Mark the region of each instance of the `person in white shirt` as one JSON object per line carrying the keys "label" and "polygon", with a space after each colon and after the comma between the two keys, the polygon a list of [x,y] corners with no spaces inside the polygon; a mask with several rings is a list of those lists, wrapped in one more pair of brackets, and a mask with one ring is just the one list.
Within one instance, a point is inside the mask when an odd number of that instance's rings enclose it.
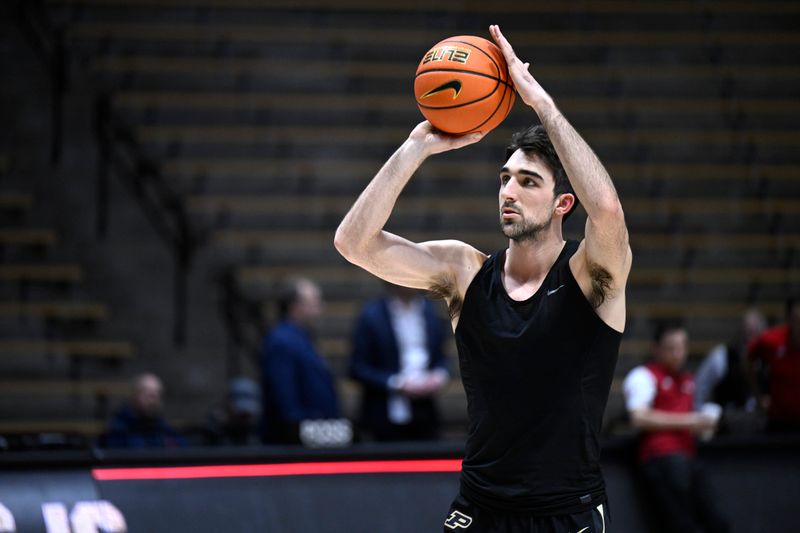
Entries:
{"label": "person in white shirt", "polygon": [[736,339],[731,342],[718,344],[711,349],[695,374],[695,404],[699,406],[711,402],[721,405],[724,409],[722,431],[730,429],[728,425],[735,425],[731,419],[736,417],[736,413],[752,413],[756,408],[756,401],[752,387],[748,379],[745,359],[749,343],[766,329],[767,321],[763,314],[756,309],[749,309],[742,315],[740,330]]}
{"label": "person in white shirt", "polygon": [[350,374],[363,388],[360,423],[377,440],[429,440],[438,437],[440,421],[435,396],[447,384],[449,377],[443,351],[446,324],[440,316],[436,306],[415,290],[388,284],[387,296],[367,303],[362,310],[354,331]]}

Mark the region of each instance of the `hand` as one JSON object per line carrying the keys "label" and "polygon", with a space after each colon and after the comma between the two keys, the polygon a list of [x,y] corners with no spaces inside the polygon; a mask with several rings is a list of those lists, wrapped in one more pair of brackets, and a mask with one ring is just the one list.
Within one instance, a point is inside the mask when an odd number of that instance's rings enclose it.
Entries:
{"label": "hand", "polygon": [[696,413],[694,424],[692,430],[695,433],[703,434],[704,433],[712,433],[717,430],[718,419],[708,414],[700,413]]}
{"label": "hand", "polygon": [[434,128],[430,122],[426,120],[416,126],[409,136],[410,141],[420,144],[427,155],[430,155],[460,148],[477,142],[484,136],[480,133],[475,133],[456,136],[444,133]]}
{"label": "hand", "polygon": [[516,55],[511,45],[501,32],[498,25],[491,25],[489,28],[490,33],[503,54],[507,62],[511,79],[521,99],[528,105],[537,111],[541,110],[544,106],[552,105],[552,99],[529,72],[530,63],[521,61]]}
{"label": "hand", "polygon": [[427,373],[405,380],[401,389],[404,394],[412,398],[419,398],[431,396],[437,392],[445,385],[447,378],[439,372],[425,372]]}

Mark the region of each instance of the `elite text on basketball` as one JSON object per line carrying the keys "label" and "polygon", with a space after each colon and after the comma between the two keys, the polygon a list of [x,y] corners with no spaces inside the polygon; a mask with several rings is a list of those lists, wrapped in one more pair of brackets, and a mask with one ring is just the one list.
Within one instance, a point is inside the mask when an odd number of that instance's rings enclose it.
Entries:
{"label": "elite text on basketball", "polygon": [[444,46],[431,49],[424,57],[422,63],[423,65],[433,61],[451,61],[463,64],[466,64],[470,55],[470,50],[466,49],[448,46]]}

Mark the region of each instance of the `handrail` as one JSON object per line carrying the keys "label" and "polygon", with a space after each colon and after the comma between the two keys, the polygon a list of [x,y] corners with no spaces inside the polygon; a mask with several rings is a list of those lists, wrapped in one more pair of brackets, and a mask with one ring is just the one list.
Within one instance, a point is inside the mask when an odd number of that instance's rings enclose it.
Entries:
{"label": "handrail", "polygon": [[219,296],[219,310],[228,332],[227,361],[227,371],[229,378],[243,374],[241,358],[246,357],[255,368],[260,368],[261,363],[260,359],[261,353],[262,339],[268,328],[269,322],[262,309],[260,302],[246,298],[237,281],[235,268],[229,268],[220,277],[218,281]]}
{"label": "handrail", "polygon": [[51,82],[50,101],[50,161],[53,166],[59,165],[61,159],[63,144],[63,104],[64,96],[69,87],[67,50],[65,46],[65,31],[63,26],[54,26],[47,15],[43,0],[18,0],[12,5],[20,28],[47,72]]}

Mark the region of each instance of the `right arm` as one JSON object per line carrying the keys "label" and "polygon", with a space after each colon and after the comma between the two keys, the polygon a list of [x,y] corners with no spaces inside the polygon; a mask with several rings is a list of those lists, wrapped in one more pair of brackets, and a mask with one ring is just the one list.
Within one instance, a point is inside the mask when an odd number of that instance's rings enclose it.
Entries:
{"label": "right arm", "polygon": [[676,413],[652,408],[652,404],[656,394],[656,381],[651,372],[644,367],[640,366],[631,371],[625,379],[623,385],[626,407],[630,416],[631,426],[640,431],[658,431],[687,430],[697,433],[714,429],[716,425],[714,420],[710,417],[696,412]]}
{"label": "right arm", "polygon": [[682,413],[669,412],[650,408],[642,408],[630,411],[631,422],[632,426],[641,431],[656,431],[687,430],[698,433],[715,429],[716,425],[715,421],[710,417],[698,412]]}
{"label": "right arm", "polygon": [[444,295],[449,304],[451,297],[462,292],[486,257],[467,244],[457,241],[434,241],[415,243],[388,232],[383,229],[402,190],[425,159],[434,154],[462,147],[480,140],[481,134],[466,135],[457,137],[440,134],[426,121],[418,125],[411,133],[409,137],[384,165],[356,201],[337,229],[334,242],[338,251],[350,262],[389,282],[408,287],[429,290],[435,287],[448,287]]}
{"label": "right arm", "polygon": [[726,345],[722,344],[716,346],[711,350],[702,363],[695,374],[695,406],[700,407],[711,399],[713,390],[724,377],[727,372],[727,349]]}

